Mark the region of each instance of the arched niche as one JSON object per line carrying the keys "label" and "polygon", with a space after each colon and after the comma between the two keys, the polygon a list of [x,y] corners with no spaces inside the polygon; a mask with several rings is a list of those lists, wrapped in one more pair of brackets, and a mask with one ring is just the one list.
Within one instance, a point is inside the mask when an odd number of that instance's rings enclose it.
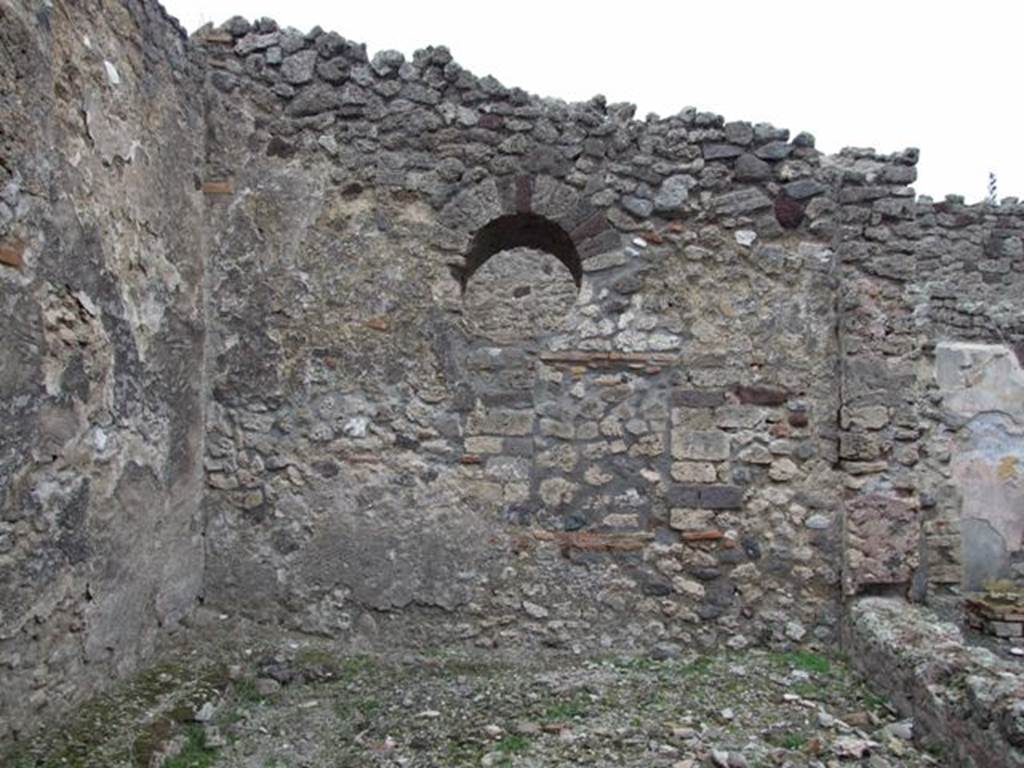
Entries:
{"label": "arched niche", "polygon": [[559,224],[537,213],[527,212],[507,214],[497,217],[478,230],[474,236],[462,265],[458,268],[456,276],[464,292],[471,277],[495,254],[519,248],[527,248],[549,254],[559,260],[569,272],[577,288],[581,285],[583,270],[581,258],[571,237]]}

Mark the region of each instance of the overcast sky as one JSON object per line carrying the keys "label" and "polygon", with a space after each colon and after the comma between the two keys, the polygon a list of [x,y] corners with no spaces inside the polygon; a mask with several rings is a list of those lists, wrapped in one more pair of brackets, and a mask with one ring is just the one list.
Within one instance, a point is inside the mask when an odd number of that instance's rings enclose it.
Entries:
{"label": "overcast sky", "polygon": [[406,54],[430,44],[446,44],[460,64],[480,76],[492,74],[507,86],[518,86],[540,95],[583,101],[598,93],[638,105],[638,118],[652,112],[667,116],[688,105],[724,115],[727,120],[766,121],[795,132],[811,131],[823,151],[833,152],[844,146],[870,146],[889,153],[911,145],[921,149],[917,192],[939,198],[954,192],[974,201],[984,198],[989,170],[997,174],[999,195],[1024,197],[1024,90],[1021,85],[1024,42],[1024,3],[1019,0],[974,0],[967,2],[893,0],[752,2],[709,0],[703,2],[519,0],[504,2],[386,1],[318,3],[311,0],[163,0],[190,32],[208,21],[220,23],[236,13],[251,19],[266,16],[304,31],[316,25],[367,45],[369,52],[394,48]]}

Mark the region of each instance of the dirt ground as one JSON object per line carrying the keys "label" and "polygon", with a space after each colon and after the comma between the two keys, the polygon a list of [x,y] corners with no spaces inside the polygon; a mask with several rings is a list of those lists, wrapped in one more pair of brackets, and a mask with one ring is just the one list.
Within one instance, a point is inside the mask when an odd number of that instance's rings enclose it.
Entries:
{"label": "dirt ground", "polygon": [[139,767],[144,768],[267,768],[509,766],[664,766],[668,768],[786,766],[924,766],[941,764],[941,758],[915,749],[909,722],[902,722],[837,657],[810,651],[730,651],[713,655],[685,654],[669,659],[612,656],[586,659],[552,651],[515,655],[484,651],[377,655],[342,653],[325,641],[289,637],[236,640],[228,647],[200,643],[173,655],[113,691],[82,706],[60,725],[16,746],[0,763],[15,768]]}

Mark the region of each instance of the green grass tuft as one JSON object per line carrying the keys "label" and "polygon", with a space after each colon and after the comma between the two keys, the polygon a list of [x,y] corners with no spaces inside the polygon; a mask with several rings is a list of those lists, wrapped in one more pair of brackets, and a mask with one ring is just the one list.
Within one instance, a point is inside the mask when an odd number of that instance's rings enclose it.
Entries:
{"label": "green grass tuft", "polygon": [[217,757],[217,750],[208,746],[206,742],[206,734],[204,729],[201,725],[193,724],[186,730],[186,742],[181,752],[165,761],[162,768],[208,768],[213,765]]}

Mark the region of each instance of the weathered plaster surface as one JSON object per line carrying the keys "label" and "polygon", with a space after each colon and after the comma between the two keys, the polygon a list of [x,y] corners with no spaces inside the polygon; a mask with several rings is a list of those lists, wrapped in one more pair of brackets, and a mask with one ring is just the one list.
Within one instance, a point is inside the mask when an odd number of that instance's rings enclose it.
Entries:
{"label": "weathered plaster surface", "polygon": [[0,1],[0,250],[19,255],[0,264],[0,618],[0,738],[51,718],[67,705],[147,659],[160,635],[177,627],[191,613],[201,586],[204,553],[198,506],[202,484],[203,424],[203,207],[194,172],[202,158],[202,110],[184,37],[156,3],[144,2],[37,3]]}
{"label": "weathered plaster surface", "polygon": [[972,590],[980,589],[987,579],[1007,578],[1013,575],[1012,565],[1024,554],[1024,373],[1014,353],[1005,346],[973,343],[942,343],[936,349],[936,371],[943,407],[966,422],[957,433],[951,465],[952,478],[958,487],[962,501],[962,545],[965,587]]}

